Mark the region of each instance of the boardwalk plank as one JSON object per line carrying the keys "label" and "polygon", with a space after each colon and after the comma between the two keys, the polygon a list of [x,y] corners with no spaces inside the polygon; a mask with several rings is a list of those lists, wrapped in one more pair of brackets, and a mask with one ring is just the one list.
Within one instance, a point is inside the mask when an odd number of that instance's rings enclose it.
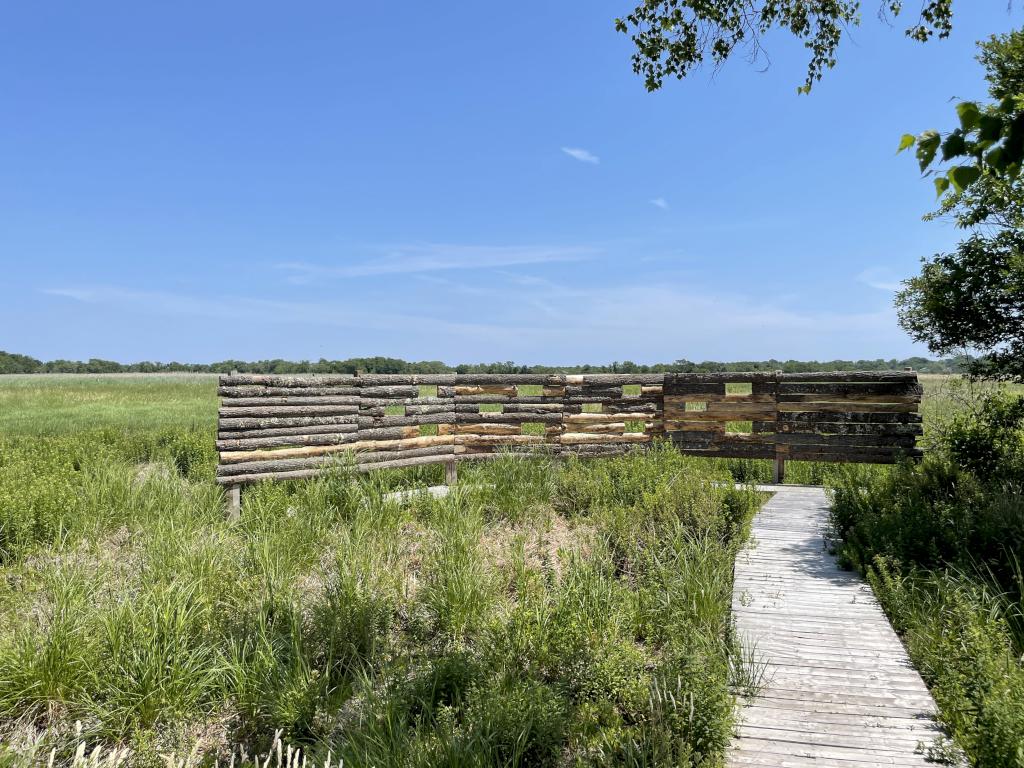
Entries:
{"label": "boardwalk plank", "polygon": [[911,768],[931,765],[921,752],[942,733],[935,721],[935,704],[870,590],[855,573],[840,571],[825,545],[824,534],[828,505],[824,492],[818,488],[770,486],[763,489],[776,493],[755,518],[751,545],[737,558],[733,608],[740,639],[764,669],[765,686],[758,696],[742,704],[736,734],[727,759],[734,768],[753,766],[897,766]]}

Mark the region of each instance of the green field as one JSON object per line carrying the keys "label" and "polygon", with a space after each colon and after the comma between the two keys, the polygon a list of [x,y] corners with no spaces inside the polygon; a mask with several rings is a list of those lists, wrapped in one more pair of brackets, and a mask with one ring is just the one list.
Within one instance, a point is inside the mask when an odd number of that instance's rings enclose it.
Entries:
{"label": "green field", "polygon": [[760,496],[733,489],[728,471],[666,449],[589,463],[508,457],[460,471],[461,489],[442,500],[419,494],[403,502],[384,498],[392,489],[437,484],[442,467],[263,486],[247,490],[241,523],[225,522],[222,491],[214,482],[215,382],[207,377],[41,377],[0,377],[0,766],[73,762],[76,748],[128,748],[128,765],[164,765],[167,753],[208,762],[271,751],[276,736],[324,760],[328,753],[348,766],[597,765],[718,765],[731,733],[734,695],[757,684],[757,669],[731,634],[732,565]]}
{"label": "green field", "polygon": [[[440,465],[247,489],[242,522],[224,521],[222,490],[214,483],[216,388],[213,376],[0,376],[0,766],[73,762],[77,746],[129,749],[128,765],[164,765],[163,754],[223,760],[270,751],[276,734],[322,759],[329,753],[349,765],[719,765],[730,735],[735,694],[757,686],[758,668],[731,634],[731,567],[760,496],[730,489],[733,481],[768,481],[769,461],[693,459],[663,448],[590,463],[512,457],[460,469],[460,490],[441,500],[420,494],[401,502],[384,498],[389,491],[441,483]],[[890,614],[937,693],[944,715],[964,744],[997,744],[1017,723],[1005,693],[972,698],[949,683],[963,675],[993,681],[987,664],[1006,664],[1003,630],[965,620],[974,640],[966,657],[948,649],[949,628],[938,634],[923,631],[948,615],[947,594],[991,617],[1000,603],[983,581],[891,564],[873,579]],[[793,462],[788,481],[834,484],[841,489],[843,523],[879,537],[873,544],[848,542],[842,552],[853,561],[896,548],[884,514],[911,514],[893,476],[910,486],[933,482],[915,469]],[[955,377],[925,376],[926,445],[939,447],[956,415],[973,411],[994,385],[974,386]],[[949,517],[915,521],[914,535],[942,537]],[[979,724],[978,707],[994,707],[1001,725]]]}

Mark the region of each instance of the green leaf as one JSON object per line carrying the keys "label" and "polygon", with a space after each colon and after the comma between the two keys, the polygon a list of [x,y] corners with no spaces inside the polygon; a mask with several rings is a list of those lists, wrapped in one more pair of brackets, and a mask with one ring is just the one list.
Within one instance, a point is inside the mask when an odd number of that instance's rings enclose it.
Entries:
{"label": "green leaf", "polygon": [[937,198],[940,197],[949,190],[950,182],[946,177],[937,177],[934,179],[934,183],[937,194]]}
{"label": "green leaf", "polygon": [[968,186],[979,178],[981,174],[981,170],[976,166],[958,166],[949,170],[948,177],[957,193],[961,193]]}
{"label": "green leaf", "polygon": [[942,144],[942,160],[947,161],[954,157],[960,156],[966,153],[966,146],[963,136],[958,130],[949,135]]}
{"label": "green leaf", "polygon": [[989,114],[984,114],[979,117],[978,126],[979,139],[983,141],[993,141],[999,139],[1001,135],[1003,126],[1003,121],[1000,116]]}
{"label": "green leaf", "polygon": [[956,106],[956,110],[960,120],[961,126],[964,131],[969,131],[977,126],[980,115],[980,111],[978,105],[973,102],[962,102]]}
{"label": "green leaf", "polygon": [[911,134],[904,134],[901,139],[897,152],[897,154],[909,148],[915,144],[916,138]]}
{"label": "green leaf", "polygon": [[933,160],[941,142],[941,136],[936,130],[929,130],[922,133],[917,140],[917,147],[916,156],[918,160],[921,171],[924,172]]}

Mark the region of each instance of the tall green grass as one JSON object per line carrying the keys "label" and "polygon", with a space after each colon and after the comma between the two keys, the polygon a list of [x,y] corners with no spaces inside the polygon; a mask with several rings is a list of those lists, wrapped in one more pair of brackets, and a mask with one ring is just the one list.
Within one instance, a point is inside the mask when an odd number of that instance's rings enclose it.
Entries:
{"label": "tall green grass", "polygon": [[[664,448],[586,463],[509,455],[460,468],[461,484],[445,499],[419,493],[399,502],[387,493],[440,481],[441,467],[353,476],[341,472],[304,483],[266,484],[247,489],[243,517],[233,525],[224,520],[222,494],[213,481],[212,421],[150,424],[134,393],[114,405],[91,402],[81,391],[39,394],[45,403],[79,402],[80,414],[40,424],[7,416],[0,441],[0,764],[26,764],[52,751],[57,764],[84,764],[79,746],[128,749],[125,765],[163,765],[165,753],[205,760],[275,750],[275,735],[322,762],[328,754],[348,765],[720,765],[731,731],[734,689],[751,678],[731,630],[731,567],[760,497],[734,488],[727,473]],[[169,382],[181,403],[192,403],[191,383]]]}

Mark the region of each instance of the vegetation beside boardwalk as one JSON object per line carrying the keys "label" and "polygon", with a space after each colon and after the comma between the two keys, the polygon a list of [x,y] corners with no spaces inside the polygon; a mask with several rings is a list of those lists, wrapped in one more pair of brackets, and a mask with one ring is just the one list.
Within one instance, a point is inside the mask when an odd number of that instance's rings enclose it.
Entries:
{"label": "vegetation beside boardwalk", "polygon": [[[0,764],[21,764],[57,749],[58,762],[71,759],[77,743],[130,746],[132,764],[163,764],[160,754],[226,756],[232,746],[265,751],[279,728],[285,741],[344,758],[346,765],[719,765],[731,733],[734,693],[757,677],[731,635],[732,563],[760,497],[732,489],[727,473],[664,448],[590,463],[509,457],[460,469],[465,488],[441,500],[420,494],[402,503],[385,500],[387,490],[438,482],[442,467],[350,477],[342,471],[317,481],[260,486],[247,491],[245,514],[238,525],[224,522],[221,492],[211,481],[215,458],[204,396],[196,398],[194,424],[146,426],[149,410],[134,394],[122,393],[122,411],[140,405],[145,419],[114,415],[105,427],[89,386],[75,393],[36,393],[45,400],[82,398],[81,428],[66,414],[49,425],[6,418],[0,455]],[[185,402],[197,392],[180,382],[175,397]]]}
{"label": "vegetation beside boardwalk", "polygon": [[943,408],[933,406],[929,427],[931,449],[921,464],[904,464],[884,473],[846,472],[835,477],[833,520],[842,559],[866,573],[895,628],[904,636],[911,658],[931,688],[946,726],[976,767],[1024,766],[1024,470],[1024,402],[1020,388],[971,392],[963,384],[947,393]]}

